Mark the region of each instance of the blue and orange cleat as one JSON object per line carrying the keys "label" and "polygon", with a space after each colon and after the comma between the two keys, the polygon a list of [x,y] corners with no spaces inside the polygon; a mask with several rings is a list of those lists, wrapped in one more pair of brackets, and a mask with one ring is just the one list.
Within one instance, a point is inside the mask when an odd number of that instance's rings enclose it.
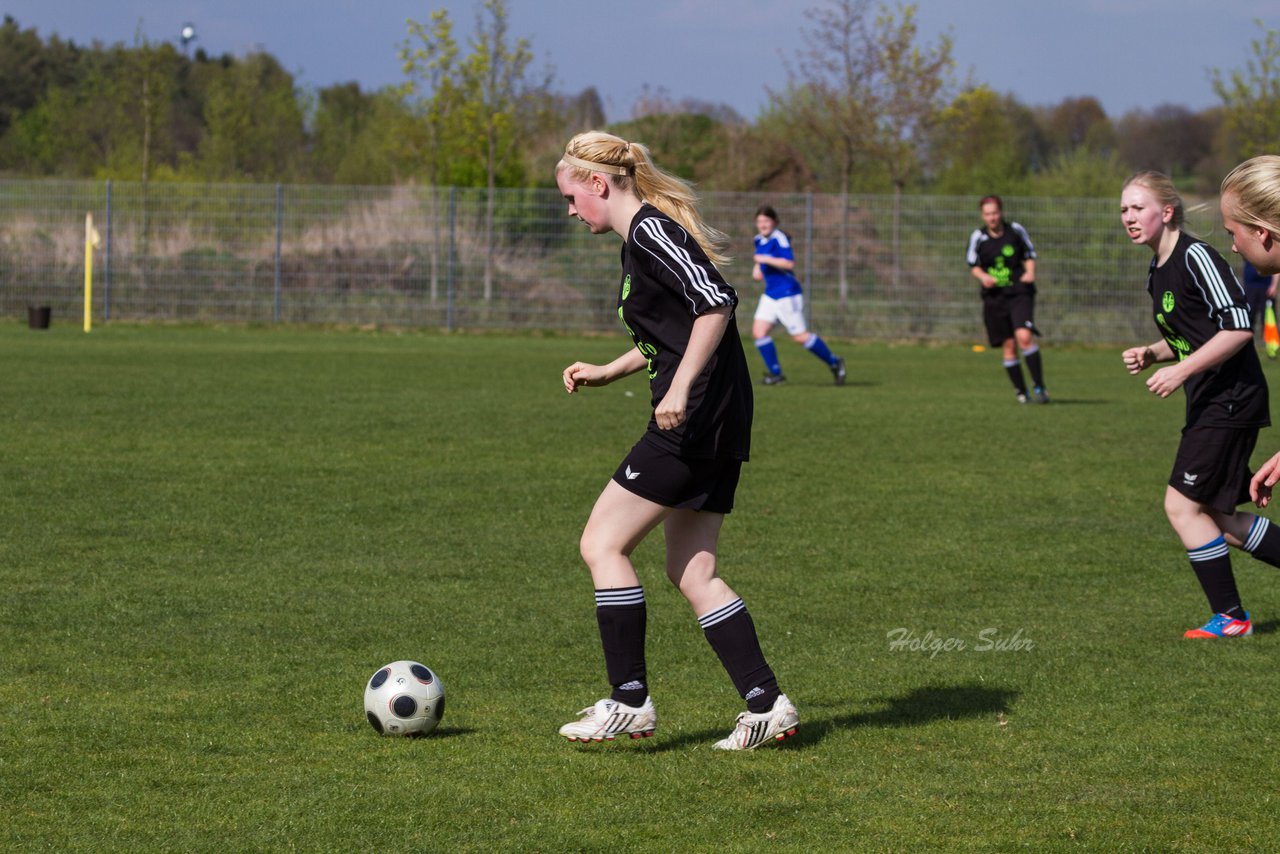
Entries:
{"label": "blue and orange cleat", "polygon": [[1204,626],[1194,629],[1187,630],[1183,636],[1187,638],[1222,638],[1247,636],[1252,634],[1252,626],[1249,614],[1246,611],[1243,619],[1234,618],[1224,613],[1215,614]]}

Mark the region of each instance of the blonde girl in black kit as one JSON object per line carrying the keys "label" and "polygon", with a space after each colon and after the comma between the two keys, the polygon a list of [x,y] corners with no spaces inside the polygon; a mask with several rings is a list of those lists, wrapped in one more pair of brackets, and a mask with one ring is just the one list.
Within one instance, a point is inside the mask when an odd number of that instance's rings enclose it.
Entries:
{"label": "blonde girl in black kit", "polygon": [[655,527],[664,526],[667,576],[688,600],[706,636],[747,705],[729,735],[715,744],[719,749],[746,750],[784,739],[798,730],[798,715],[763,657],[752,620],[741,599],[719,575],[716,554],[721,526],[732,505],[741,465],[749,456],[752,403],[750,378],[734,318],[738,297],[716,269],[724,236],[701,221],[690,186],[655,168],[645,147],[605,133],[589,132],[573,137],[556,169],[557,185],[568,203],[568,212],[598,234],[613,232],[624,240],[617,312],[634,346],[605,366],[576,361],[563,371],[564,390],[573,394],[644,370],[650,382],[653,412],[647,429],[599,495],[581,537],[580,549],[595,586],[596,611],[611,692],[559,730],[568,740],[588,742],[650,736],[656,729],[656,711],[649,695],[644,653],[646,615],[645,596],[629,555]]}

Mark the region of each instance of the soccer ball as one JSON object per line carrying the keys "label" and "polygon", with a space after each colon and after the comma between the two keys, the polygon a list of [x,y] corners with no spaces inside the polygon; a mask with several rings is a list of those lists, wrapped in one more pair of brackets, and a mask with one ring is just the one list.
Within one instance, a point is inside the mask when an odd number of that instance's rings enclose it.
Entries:
{"label": "soccer ball", "polygon": [[445,703],[444,687],[439,678],[431,669],[418,662],[402,660],[393,662],[379,669],[368,681],[364,695],[364,706],[369,723],[382,735],[417,736],[429,734],[437,727],[444,713]]}

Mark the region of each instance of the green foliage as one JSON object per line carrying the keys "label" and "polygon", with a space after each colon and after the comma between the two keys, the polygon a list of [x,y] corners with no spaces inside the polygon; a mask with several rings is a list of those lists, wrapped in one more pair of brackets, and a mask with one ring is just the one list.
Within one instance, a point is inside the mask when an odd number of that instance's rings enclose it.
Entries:
{"label": "green foliage", "polygon": [[1109,119],[1100,103],[1094,96],[1081,97],[1069,97],[1047,110],[1043,111],[1042,124],[1047,155],[1051,158],[1081,150],[1107,155],[1115,146],[1115,135]]}
{"label": "green foliage", "polygon": [[409,19],[409,38],[401,45],[400,54],[407,80],[404,96],[421,124],[416,143],[423,164],[424,178],[430,183],[464,186],[519,186],[526,182],[525,162],[515,155],[521,142],[538,133],[553,108],[549,74],[537,79],[529,68],[534,58],[527,39],[510,37],[505,0],[486,0],[476,14],[476,30],[468,52],[462,53],[453,34],[453,24],[446,10],[434,11],[428,24]]}
{"label": "green foliage", "polygon": [[684,113],[666,113],[652,115],[612,125],[609,130],[625,139],[638,140],[647,145],[662,168],[685,179],[697,182],[711,169],[715,159],[722,157],[726,148],[727,138],[725,127],[707,115]]}
{"label": "green foliage", "polygon": [[356,83],[348,83],[320,90],[318,106],[311,122],[312,149],[310,167],[316,180],[352,185],[388,184],[404,181],[419,174],[420,169],[406,140],[413,139],[414,121],[398,92],[389,89],[371,95],[361,91]]}
{"label": "green foliage", "polygon": [[936,172],[931,188],[934,193],[956,195],[984,195],[994,192],[1008,196],[1025,193],[1031,157],[1027,137],[1028,125],[1012,98],[999,96],[984,85],[961,93],[939,114],[934,130],[931,163]]}
{"label": "green foliage", "polygon": [[810,25],[804,32],[806,47],[797,57],[797,67],[791,71],[786,92],[773,95],[774,108],[787,113],[795,130],[812,141],[806,153],[812,172],[835,172],[824,190],[845,192],[901,189],[921,171],[919,153],[942,106],[942,98],[953,64],[950,35],[942,35],[934,46],[919,46],[915,5],[879,6],[872,17],[871,0],[832,0],[807,12]]}
{"label": "green foliage", "polygon": [[1100,154],[1081,147],[1062,154],[1052,160],[1047,167],[1034,175],[1030,181],[1030,194],[1040,196],[1075,197],[1118,197],[1121,185],[1132,171],[1124,165],[1116,153]]}
{"label": "green foliage", "polygon": [[212,180],[287,180],[299,167],[304,138],[303,113],[290,75],[268,54],[254,53],[213,80],[209,88],[205,111],[208,132],[201,141],[199,156],[200,166],[206,177]]}
{"label": "green foliage", "polygon": [[[605,851],[760,851],[1107,851],[1277,848],[1280,826],[1269,786],[1241,784],[1240,765],[1262,782],[1280,775],[1274,743],[1280,712],[1263,687],[1274,677],[1280,592],[1274,570],[1233,552],[1240,584],[1259,631],[1250,639],[1195,644],[1179,634],[1206,617],[1204,600],[1159,506],[1183,414],[1180,400],[1158,400],[1121,369],[1115,350],[1046,350],[1055,404],[1017,408],[995,355],[960,348],[836,345],[850,359],[850,386],[835,390],[823,365],[792,347],[788,386],[757,394],[754,451],[721,538],[720,570],[749,605],[767,655],[803,718],[797,739],[741,757],[711,751],[742,705],[682,599],[664,580],[659,533],[633,554],[649,600],[649,670],[660,717],[657,737],[632,744],[566,745],[554,729],[607,690],[578,535],[593,499],[649,414],[640,378],[568,397],[557,382],[572,359],[608,360],[626,346],[624,339],[408,335],[280,329],[106,326],[87,336],[65,326],[36,334],[12,322],[0,326],[8,405],[0,430],[6,456],[0,648],[0,849],[23,851]],[[362,684],[380,664],[417,656],[439,671],[449,693],[443,727],[425,740],[378,738],[362,718]],[[635,809],[618,808],[619,786],[639,779]]]}
{"label": "green foliage", "polygon": [[1264,153],[1274,152],[1280,136],[1280,31],[1267,26],[1260,19],[1256,23],[1263,35],[1251,42],[1252,58],[1247,61],[1245,69],[1225,74],[1215,68],[1212,72],[1213,87],[1227,109],[1227,123],[1231,136],[1230,146],[1237,162]]}
{"label": "green foliage", "polygon": [[[269,55],[188,57],[166,42],[81,46],[23,28],[9,15],[0,26],[0,174],[141,180],[286,181],[355,184],[413,183],[467,187],[544,186],[568,136],[604,124],[601,99],[592,88],[571,97],[552,90],[552,69],[535,69],[530,41],[510,31],[507,0],[474,3],[475,25],[462,41],[446,9],[420,23],[411,19],[399,53],[406,80],[399,86],[368,93],[352,82],[306,93]],[[802,29],[805,47],[789,66],[786,85],[751,123],[724,106],[646,94],[618,129],[650,143],[677,172],[696,181],[702,190],[878,193],[912,191],[973,194],[999,185],[1007,193],[1035,192],[1085,179],[1072,194],[1097,186],[1114,151],[1127,170],[1154,167],[1173,173],[1189,188],[1209,193],[1227,168],[1280,139],[1280,32],[1262,24],[1245,69],[1211,73],[1224,106],[1195,112],[1171,104],[1111,121],[1095,97],[1075,97],[1033,109],[980,83],[953,97],[951,35],[921,44],[915,4],[880,5],[874,0],[826,0],[809,10]]]}

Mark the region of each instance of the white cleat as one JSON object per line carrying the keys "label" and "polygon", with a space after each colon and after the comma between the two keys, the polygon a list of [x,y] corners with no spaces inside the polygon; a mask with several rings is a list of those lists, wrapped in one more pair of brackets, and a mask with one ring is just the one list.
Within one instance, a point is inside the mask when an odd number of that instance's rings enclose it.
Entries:
{"label": "white cleat", "polygon": [[785,695],[779,695],[770,711],[758,714],[747,711],[739,714],[734,729],[729,736],[715,743],[714,748],[724,750],[752,750],[762,745],[783,740],[796,734],[798,730],[799,718],[795,707]]}
{"label": "white cleat", "polygon": [[651,737],[656,730],[656,711],[651,699],[647,696],[642,706],[632,707],[608,698],[602,699],[590,707],[581,710],[579,720],[566,724],[560,728],[559,734],[570,741],[591,742],[612,741],[621,736],[637,739]]}

